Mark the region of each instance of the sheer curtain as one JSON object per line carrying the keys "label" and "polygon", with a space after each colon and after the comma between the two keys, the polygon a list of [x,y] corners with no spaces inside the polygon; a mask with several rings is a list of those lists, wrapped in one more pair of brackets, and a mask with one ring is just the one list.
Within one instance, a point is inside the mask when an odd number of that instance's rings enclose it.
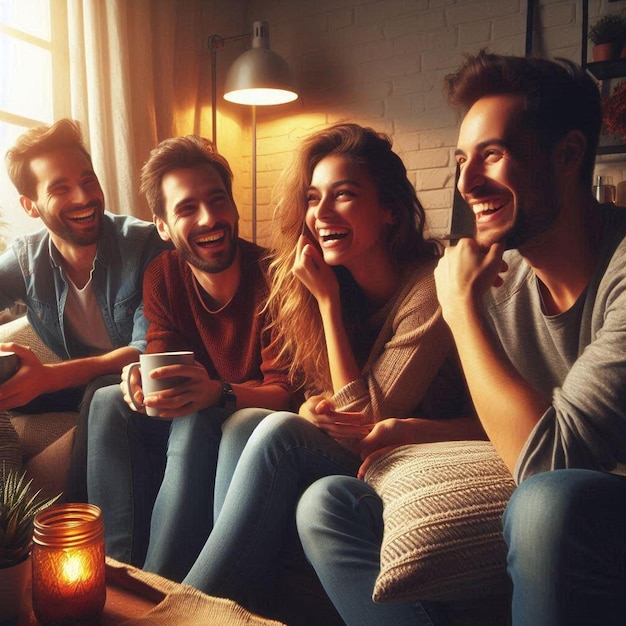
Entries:
{"label": "sheer curtain", "polygon": [[183,3],[172,0],[67,0],[71,103],[71,116],[80,121],[93,158],[94,166],[105,192],[107,209],[115,213],[132,214],[145,219],[151,219],[151,214],[139,192],[139,172],[150,151],[161,139],[176,135],[201,131],[200,100],[207,90],[200,90],[208,64],[207,55],[202,52],[207,28],[202,0],[188,0]]}

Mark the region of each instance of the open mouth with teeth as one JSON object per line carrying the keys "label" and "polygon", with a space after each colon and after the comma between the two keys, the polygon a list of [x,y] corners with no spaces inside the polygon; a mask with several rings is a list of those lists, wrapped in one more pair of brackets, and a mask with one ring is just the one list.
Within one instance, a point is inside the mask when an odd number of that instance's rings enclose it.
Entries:
{"label": "open mouth with teeth", "polygon": [[226,236],[226,232],[223,228],[218,231],[214,231],[206,234],[199,237],[194,240],[194,244],[199,247],[203,248],[207,248],[216,246],[221,244],[225,240]]}
{"label": "open mouth with teeth", "polygon": [[75,223],[85,223],[90,222],[94,220],[96,216],[96,209],[92,207],[90,208],[83,209],[67,214],[67,219]]}
{"label": "open mouth with teeth", "polygon": [[497,204],[494,202],[490,202],[488,203],[482,203],[474,204],[472,208],[474,213],[477,220],[485,219],[501,210],[502,208],[506,206],[506,203]]}
{"label": "open mouth with teeth", "polygon": [[319,229],[319,236],[323,243],[342,240],[348,236],[349,232],[346,230],[336,228],[330,229]]}

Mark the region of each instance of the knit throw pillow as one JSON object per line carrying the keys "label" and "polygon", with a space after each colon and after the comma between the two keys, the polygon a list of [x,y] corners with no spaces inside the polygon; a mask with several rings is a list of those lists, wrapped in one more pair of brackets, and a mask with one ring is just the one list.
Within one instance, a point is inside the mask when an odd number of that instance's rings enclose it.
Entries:
{"label": "knit throw pillow", "polygon": [[380,570],[373,593],[374,602],[382,602],[415,600],[454,601],[490,596],[506,592],[511,588],[506,572],[506,547],[502,534],[501,517],[515,485],[510,473],[489,442],[479,441],[467,441],[411,445],[397,448],[374,463],[364,479],[373,486],[382,498],[384,526]]}
{"label": "knit throw pillow", "polygon": [[8,415],[5,411],[0,411],[0,470],[3,462],[7,470],[12,469],[17,469],[21,468],[22,462],[22,448],[17,434],[12,425]]}

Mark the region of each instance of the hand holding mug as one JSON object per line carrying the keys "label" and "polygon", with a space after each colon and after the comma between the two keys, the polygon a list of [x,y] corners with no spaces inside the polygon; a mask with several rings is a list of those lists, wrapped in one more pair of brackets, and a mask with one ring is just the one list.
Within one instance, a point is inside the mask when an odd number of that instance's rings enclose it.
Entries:
{"label": "hand holding mug", "polygon": [[143,412],[152,417],[158,417],[162,415],[159,409],[145,403],[146,399],[157,394],[162,391],[174,389],[188,381],[190,377],[177,375],[171,376],[159,376],[160,372],[154,372],[160,368],[169,368],[173,366],[194,366],[194,353],[189,351],[179,351],[177,352],[151,353],[140,355],[139,360],[126,366],[122,373],[122,381],[121,386],[125,401],[136,411]]}
{"label": "hand holding mug", "polygon": [[15,352],[9,351],[0,351],[0,384],[1,384],[13,376],[16,372],[19,366],[19,359]]}

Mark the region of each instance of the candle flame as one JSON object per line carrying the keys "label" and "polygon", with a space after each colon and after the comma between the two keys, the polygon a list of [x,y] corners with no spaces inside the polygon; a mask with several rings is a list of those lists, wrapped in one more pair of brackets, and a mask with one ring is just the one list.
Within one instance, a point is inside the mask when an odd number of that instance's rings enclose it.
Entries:
{"label": "candle flame", "polygon": [[62,568],[63,577],[66,582],[70,584],[73,584],[87,580],[89,577],[89,572],[80,556],[75,554],[67,554],[64,560]]}

